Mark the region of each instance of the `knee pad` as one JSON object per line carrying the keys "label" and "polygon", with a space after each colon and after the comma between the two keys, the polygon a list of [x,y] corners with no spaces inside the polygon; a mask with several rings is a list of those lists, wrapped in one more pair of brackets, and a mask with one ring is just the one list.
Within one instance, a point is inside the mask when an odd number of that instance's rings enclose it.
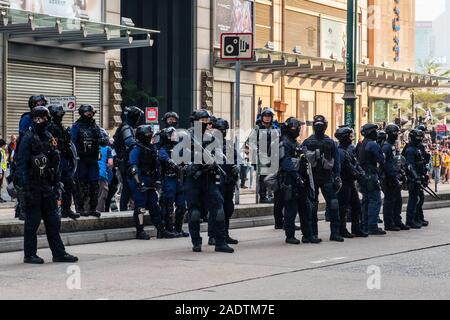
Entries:
{"label": "knee pad", "polygon": [[337,199],[333,199],[332,201],[331,199],[330,205],[330,209],[333,210],[338,210],[339,208],[339,201]]}
{"label": "knee pad", "polygon": [[217,211],[216,220],[217,222],[221,222],[225,221],[225,213],[223,209],[224,208],[222,208]]}
{"label": "knee pad", "polygon": [[197,209],[192,209],[190,215],[190,221],[193,222],[200,222],[201,218],[201,212]]}

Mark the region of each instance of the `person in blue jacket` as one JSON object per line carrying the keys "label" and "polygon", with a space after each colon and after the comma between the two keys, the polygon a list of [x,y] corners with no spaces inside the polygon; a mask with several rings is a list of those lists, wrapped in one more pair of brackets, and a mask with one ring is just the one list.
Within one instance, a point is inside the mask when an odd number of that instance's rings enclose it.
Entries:
{"label": "person in blue jacket", "polygon": [[176,236],[166,229],[163,222],[160,208],[158,204],[158,195],[157,190],[161,189],[161,167],[156,146],[152,144],[153,132],[151,125],[142,125],[137,128],[135,135],[137,142],[131,151],[129,157],[130,170],[129,175],[129,184],[135,204],[134,213],[134,217],[136,228],[136,239],[141,240],[150,240],[150,235],[144,231],[144,216],[147,210],[150,212],[151,219],[153,224],[157,230],[157,238],[173,238]]}

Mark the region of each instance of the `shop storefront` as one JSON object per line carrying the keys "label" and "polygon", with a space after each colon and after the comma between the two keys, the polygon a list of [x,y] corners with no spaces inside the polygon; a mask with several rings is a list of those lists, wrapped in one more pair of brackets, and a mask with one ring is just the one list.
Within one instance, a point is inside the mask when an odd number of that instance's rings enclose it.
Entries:
{"label": "shop storefront", "polygon": [[17,134],[21,114],[28,111],[28,100],[31,95],[41,94],[47,97],[75,97],[76,105],[65,106],[68,111],[65,118],[66,125],[70,125],[78,118],[77,107],[83,104],[92,104],[97,111],[96,118],[99,124],[108,129],[114,111],[110,110],[116,102],[111,101],[113,96],[111,88],[120,92],[119,84],[110,83],[109,79],[108,60],[120,60],[118,50],[123,49],[153,46],[149,35],[157,31],[136,28],[131,25],[120,25],[119,17],[111,23],[105,22],[105,14],[108,5],[116,7],[121,2],[117,0],[107,2],[103,0],[84,1],[72,6],[66,1],[36,1],[35,5],[30,5],[34,1],[0,1],[1,10],[0,34],[3,39],[1,49],[4,63],[0,69],[0,83],[4,92],[0,106],[2,118],[1,134],[6,135]]}

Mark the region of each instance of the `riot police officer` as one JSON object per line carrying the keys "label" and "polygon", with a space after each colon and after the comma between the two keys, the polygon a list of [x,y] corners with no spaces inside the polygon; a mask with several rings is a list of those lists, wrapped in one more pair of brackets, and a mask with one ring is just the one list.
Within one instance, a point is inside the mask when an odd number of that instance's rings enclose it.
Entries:
{"label": "riot police officer", "polygon": [[358,151],[358,160],[366,175],[365,179],[367,183],[361,184],[363,196],[363,230],[364,232],[368,231],[369,235],[386,235],[385,231],[378,227],[378,217],[382,206],[381,197],[380,170],[385,164],[385,158],[380,146],[376,143],[378,126],[374,124],[367,124],[363,126],[361,133],[365,138],[360,145]]}
{"label": "riot police officer", "polygon": [[[419,192],[420,200],[418,204],[418,214],[417,221],[419,225],[420,223],[423,227],[427,227],[429,225],[429,221],[425,220],[423,209],[423,207],[425,200],[425,196],[423,192],[421,192],[420,194]],[[431,160],[431,155],[426,149],[426,147],[424,143],[420,143],[419,147],[424,157],[425,161],[425,167]],[[425,135],[428,131],[427,127],[424,125],[420,125],[416,128],[424,133],[424,138],[425,140]],[[427,175],[426,174],[425,179],[423,184],[426,188],[429,184],[429,180]],[[426,168],[423,169],[426,170]]]}
{"label": "riot police officer", "polygon": [[408,172],[408,179],[409,197],[408,201],[406,225],[412,229],[419,229],[424,225],[420,219],[420,198],[425,196],[423,194],[422,186],[427,183],[426,172],[426,162],[425,157],[421,149],[421,147],[424,137],[424,132],[420,130],[416,129],[410,132],[409,139],[410,141],[404,150],[404,155],[406,159],[406,163]]}
{"label": "riot police officer", "polygon": [[175,112],[167,112],[162,119],[164,124],[165,128],[171,128],[169,127],[177,128],[178,126],[179,119],[179,115]]}
{"label": "riot police officer", "polygon": [[118,128],[114,136],[114,142],[113,147],[116,153],[116,160],[121,178],[122,188],[120,200],[120,211],[127,211],[129,202],[130,202],[131,192],[128,182],[129,163],[128,161],[130,152],[136,144],[136,142],[134,130],[145,123],[145,113],[139,108],[134,106],[124,107],[122,114],[122,123]]}
{"label": "riot police officer", "polygon": [[49,126],[49,131],[56,140],[57,138],[58,147],[61,157],[61,161],[60,165],[61,171],[61,181],[64,186],[64,190],[62,190],[62,194],[61,201],[62,199],[61,214],[62,218],[70,218],[74,220],[78,219],[81,216],[71,210],[75,171],[77,164],[77,158],[76,149],[71,140],[70,129],[65,127],[62,123],[63,118],[66,112],[62,106],[58,105],[52,105],[48,107],[52,120]]}
{"label": "riot police officer", "polygon": [[391,124],[386,127],[387,140],[383,145],[382,150],[385,156],[386,162],[384,169],[384,174],[383,189],[384,193],[383,216],[386,231],[393,231],[408,230],[410,229],[403,224],[401,215],[403,202],[401,193],[402,187],[403,175],[401,165],[400,153],[396,146],[400,133],[400,129],[396,124]]}
{"label": "riot police officer", "polygon": [[328,123],[324,116],[318,115],[314,117],[313,124],[314,134],[303,142],[303,146],[307,158],[313,168],[313,172],[315,187],[315,192],[312,213],[312,228],[314,236],[318,237],[318,218],[319,190],[321,190],[326,202],[327,210],[331,221],[330,226],[331,232],[330,241],[343,242],[344,238],[340,235],[339,204],[338,199],[336,194],[342,186],[342,182],[340,176],[340,165],[338,149],[335,142],[329,137],[325,133],[328,127]]}
{"label": "riot police officer", "polygon": [[387,134],[385,130],[378,130],[377,135],[377,141],[378,145],[382,148],[387,139]]}
{"label": "riot police officer", "polygon": [[[273,203],[275,200],[268,195],[268,191],[263,180],[268,176],[268,171],[271,165],[270,161],[271,153],[271,145],[273,137],[273,130],[279,131],[278,123],[274,119],[275,115],[272,109],[263,110],[251,135],[252,139],[257,145],[251,145],[252,149],[258,154],[257,164],[258,178],[258,185],[259,203]],[[259,139],[266,137],[266,141],[267,151],[260,152],[262,141]]]}
{"label": "riot police officer", "polygon": [[31,125],[32,129],[25,132],[21,142],[17,159],[17,188],[21,189],[24,195],[23,199],[26,210],[24,233],[24,262],[30,264],[43,264],[44,260],[37,256],[37,233],[41,220],[44,221],[47,237],[53,257],[53,262],[63,262],[72,263],[77,262],[78,258],[67,254],[59,234],[61,225],[57,210],[57,191],[59,187],[61,173],[59,169],[60,157],[56,139],[51,136],[47,129],[50,119],[48,108],[37,106],[30,112]]}
{"label": "riot police officer", "polygon": [[155,145],[152,144],[153,132],[151,125],[141,125],[136,130],[136,137],[137,143],[131,151],[129,158],[130,167],[129,178],[129,183],[135,205],[134,212],[134,216],[137,233],[136,234],[136,239],[143,240],[149,240],[150,236],[144,231],[144,215],[147,210],[150,212],[151,219],[153,224],[157,230],[157,238],[175,238],[174,234],[166,230],[162,220],[161,213],[158,203],[158,195],[157,190],[161,189],[161,168],[158,156],[158,151]]}
{"label": "riot police officer", "polygon": [[[225,243],[233,245],[237,245],[239,241],[230,237],[229,230],[230,220],[235,211],[234,197],[237,184],[239,180],[240,169],[237,164],[237,152],[234,150],[232,159],[228,158],[229,154],[227,153],[233,151],[233,142],[226,139],[227,133],[230,127],[228,121],[218,117],[213,123],[213,129],[218,130],[223,140],[220,144],[223,145],[223,154],[225,155],[224,164],[220,166],[224,171],[221,177],[220,189],[224,200],[223,208],[225,213]],[[211,245],[215,245],[214,222],[211,218],[208,222],[209,244]]]}
{"label": "riot police officer", "polygon": [[307,196],[312,196],[313,190],[311,190],[312,181],[308,175],[308,164],[306,159],[297,140],[300,135],[301,129],[301,122],[291,116],[281,127],[280,160],[279,185],[280,190],[277,191],[277,196],[283,200],[285,209],[284,220],[284,228],[286,236],[286,243],[297,245],[301,243],[295,236],[296,227],[295,220],[298,213],[300,217],[301,228],[303,236],[302,243],[319,243],[322,241],[313,234],[311,222],[311,207]]}
{"label": "riot police officer", "polygon": [[161,163],[163,180],[162,183],[162,190],[161,205],[162,217],[166,224],[166,228],[167,230],[176,232],[178,237],[189,237],[189,234],[183,231],[183,224],[186,212],[186,202],[183,190],[184,173],[183,164],[177,164],[172,158],[173,149],[179,141],[178,134],[174,127],[168,127],[160,132],[159,153],[159,159]]}
{"label": "riot police officer", "polygon": [[[234,249],[230,247],[226,244],[224,203],[223,197],[220,191],[220,171],[217,164],[213,161],[205,161],[205,157],[212,156],[205,149],[212,141],[206,141],[204,135],[210,122],[211,116],[209,112],[205,109],[194,111],[191,117],[191,123],[195,126],[189,129],[189,133],[191,137],[191,164],[188,166],[185,187],[185,191],[188,207],[189,229],[193,246],[193,252],[202,252],[202,240],[200,233],[201,212],[203,203],[205,204],[209,213],[209,218],[212,222],[214,228],[215,244],[215,252],[233,253]],[[200,148],[202,151],[202,155],[196,154]],[[201,133],[194,129],[201,127]],[[209,200],[203,202],[205,198]]]}
{"label": "riot police officer", "polygon": [[[19,126],[19,136],[17,140],[16,157],[20,146],[21,139],[27,131],[32,130],[32,120],[30,114],[33,109],[38,106],[46,106],[47,102],[46,98],[42,95],[34,95],[29,98],[28,104],[30,111],[23,114],[20,119]],[[25,220],[25,209],[21,203],[22,195],[18,195],[18,202],[15,209],[15,217],[21,220]],[[9,178],[12,182],[15,178],[15,169],[16,165],[14,160],[10,168],[10,176]]]}
{"label": "riot police officer", "polygon": [[[74,124],[71,129],[71,138],[76,148],[79,158],[77,171],[75,176],[76,184],[75,200],[77,212],[82,216],[91,216],[99,218],[102,214],[96,210],[97,208],[99,189],[99,168],[98,163],[100,152],[100,147],[108,145],[109,141],[108,137],[102,136],[101,131],[94,118],[95,112],[92,105],[81,105],[79,109],[80,118]],[[87,211],[85,208],[85,201],[89,199]]]}
{"label": "riot police officer", "polygon": [[[339,142],[338,148],[340,156],[342,187],[338,193],[340,220],[340,233],[343,238],[366,237],[369,235],[361,230],[361,217],[362,213],[360,200],[356,185],[358,181],[363,183],[364,173],[357,160],[353,143],[355,136],[354,130],[348,126],[339,128],[336,132],[335,135]],[[351,234],[347,229],[347,217],[351,217],[352,226],[351,227]]]}

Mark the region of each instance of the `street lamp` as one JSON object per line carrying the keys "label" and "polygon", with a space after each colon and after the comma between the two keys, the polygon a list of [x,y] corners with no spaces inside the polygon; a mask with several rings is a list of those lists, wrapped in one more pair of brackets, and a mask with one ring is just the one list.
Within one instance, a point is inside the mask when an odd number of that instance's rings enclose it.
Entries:
{"label": "street lamp", "polygon": [[357,100],[356,90],[357,86],[357,32],[358,20],[357,18],[358,0],[347,0],[347,46],[346,69],[346,74],[345,93],[343,98],[345,102],[345,124],[355,129],[356,100]]}

